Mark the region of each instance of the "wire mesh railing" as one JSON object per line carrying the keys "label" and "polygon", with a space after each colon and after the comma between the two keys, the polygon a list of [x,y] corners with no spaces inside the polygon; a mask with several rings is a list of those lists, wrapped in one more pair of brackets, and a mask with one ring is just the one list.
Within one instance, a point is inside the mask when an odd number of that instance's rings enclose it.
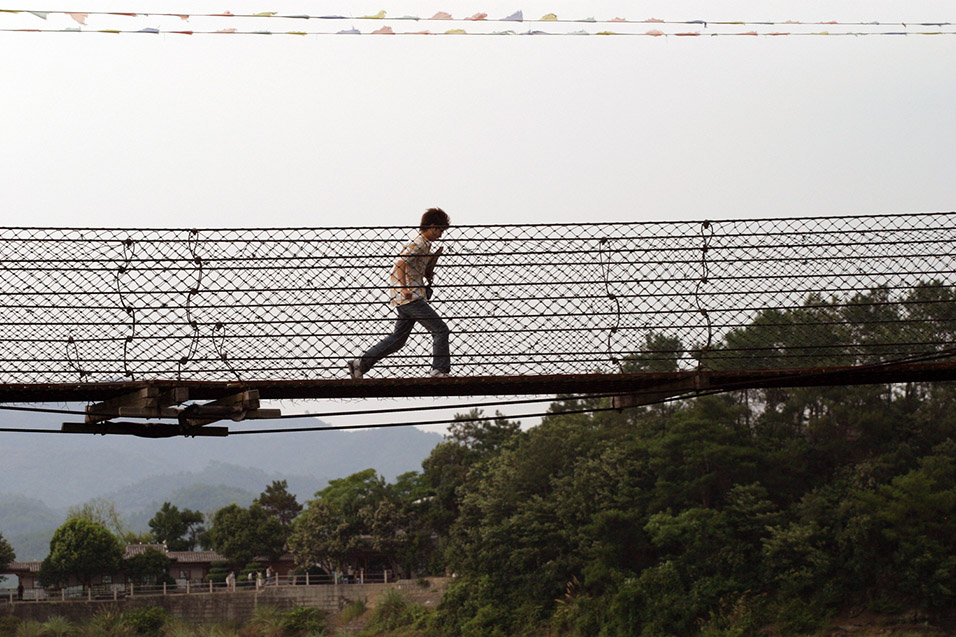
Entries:
{"label": "wire mesh railing", "polygon": [[[452,226],[444,235],[432,304],[452,329],[453,374],[462,376],[580,374],[629,370],[753,369],[858,364],[952,348],[956,331],[956,212],[914,214],[719,221]],[[417,232],[407,227],[261,229],[134,229],[0,228],[0,383],[76,383],[157,379],[217,381],[312,380],[348,377],[344,364],[390,331],[395,317],[386,294],[389,272],[402,245]],[[369,377],[423,376],[428,370],[430,335],[419,329],[404,348],[375,366]]]}

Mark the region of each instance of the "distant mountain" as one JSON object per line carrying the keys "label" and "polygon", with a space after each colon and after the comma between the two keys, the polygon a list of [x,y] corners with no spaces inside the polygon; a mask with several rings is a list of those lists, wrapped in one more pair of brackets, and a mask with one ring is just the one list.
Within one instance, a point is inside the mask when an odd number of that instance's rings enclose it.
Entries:
{"label": "distant mountain", "polygon": [[17,495],[0,495],[0,531],[13,547],[18,560],[27,561],[41,558],[46,555],[53,532],[62,522],[65,516],[65,511],[55,511],[38,500]]}
{"label": "distant mountain", "polygon": [[[147,530],[147,522],[166,500],[179,507],[211,512],[234,501],[245,507],[274,480],[287,480],[291,492],[303,503],[332,480],[372,467],[390,481],[405,471],[421,470],[421,462],[441,439],[441,435],[408,427],[358,431],[336,431],[208,438],[141,439],[137,437],[0,433],[0,532],[13,544],[19,559],[28,559],[20,551],[45,553],[51,533],[64,521],[67,508],[100,497],[113,501],[133,530]],[[58,430],[64,416],[0,410],[0,426]],[[323,424],[317,420],[306,420],[302,425]]]}
{"label": "distant mountain", "polygon": [[191,509],[210,515],[219,509],[234,502],[246,508],[272,481],[285,480],[291,492],[304,504],[316,491],[327,483],[311,476],[288,476],[278,473],[267,474],[261,470],[212,461],[202,471],[154,476],[103,497],[113,502],[124,515],[131,530],[139,532],[148,530],[148,522],[161,507],[164,502],[169,502],[181,509]]}
{"label": "distant mountain", "polygon": [[50,542],[55,531],[58,525],[28,533],[20,534],[7,538],[9,542],[14,549],[17,561],[40,561],[45,558],[49,551]]}
{"label": "distant mountain", "polygon": [[[211,461],[258,470],[267,475],[302,476],[317,479],[320,484],[371,467],[390,480],[407,471],[420,470],[421,462],[441,439],[441,435],[409,427],[358,431],[330,431],[216,438],[143,439],[129,436],[45,435],[18,433],[0,433],[0,493],[10,493],[38,499],[53,508],[64,508],[115,492],[152,476],[203,471]],[[63,416],[22,412],[0,411],[0,426],[59,429]],[[301,426],[323,424],[318,420],[303,420]],[[265,485],[250,489],[259,493]]]}
{"label": "distant mountain", "polygon": [[[184,471],[151,476],[102,496],[116,503],[117,508],[123,511],[131,511],[151,506],[155,502],[170,501],[178,506],[206,512],[213,506],[221,507],[232,502],[232,500],[219,504],[223,497],[217,494],[221,488],[228,487],[235,490],[236,502],[240,504],[245,494],[252,494],[253,498],[274,480],[287,480],[290,490],[302,499],[311,496],[320,480],[311,476],[291,476],[278,472],[266,472],[258,468],[241,466],[212,460],[200,471]],[[304,494],[297,493],[293,485],[307,490]]]}
{"label": "distant mountain", "polygon": [[[221,508],[233,503],[243,507],[248,507],[263,489],[258,487],[255,492],[237,487],[220,484],[195,483],[188,486],[179,488],[161,497],[153,493],[154,498],[138,509],[126,509],[124,515],[131,530],[138,532],[145,532],[149,530],[148,523],[165,502],[169,502],[181,510],[188,509],[201,512],[210,516]],[[132,487],[127,487],[126,491],[135,491],[137,484]],[[141,486],[146,486],[144,482]]]}
{"label": "distant mountain", "polygon": [[[163,501],[168,501],[182,509],[189,509],[202,512],[206,514],[212,514],[231,503],[235,503],[243,507],[249,507],[259,493],[235,487],[221,485],[215,486],[208,484],[198,483],[178,489]],[[149,512],[159,511],[163,503],[159,501],[155,501],[144,509]]]}
{"label": "distant mountain", "polygon": [[36,529],[61,524],[65,513],[61,511],[55,511],[39,500],[13,494],[0,494],[0,520],[4,521],[0,529],[4,536],[8,538],[12,536],[31,532]]}

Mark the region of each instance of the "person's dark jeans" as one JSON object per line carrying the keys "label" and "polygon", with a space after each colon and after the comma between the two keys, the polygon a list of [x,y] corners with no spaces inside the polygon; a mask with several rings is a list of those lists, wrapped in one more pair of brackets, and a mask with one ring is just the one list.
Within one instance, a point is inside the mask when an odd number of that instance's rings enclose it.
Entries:
{"label": "person's dark jeans", "polygon": [[364,374],[383,358],[401,349],[405,344],[416,322],[421,323],[433,336],[432,368],[445,373],[450,373],[449,329],[445,323],[425,300],[420,299],[396,307],[398,315],[393,332],[363,354],[360,359],[361,369]]}

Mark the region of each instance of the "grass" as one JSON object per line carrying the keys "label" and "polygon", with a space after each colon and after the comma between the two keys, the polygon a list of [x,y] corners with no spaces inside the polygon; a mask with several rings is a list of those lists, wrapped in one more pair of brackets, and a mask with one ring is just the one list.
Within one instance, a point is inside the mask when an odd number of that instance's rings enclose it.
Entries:
{"label": "grass", "polygon": [[339,617],[339,621],[343,624],[347,624],[364,615],[367,609],[366,601],[364,599],[355,601],[348,605],[342,612]]}

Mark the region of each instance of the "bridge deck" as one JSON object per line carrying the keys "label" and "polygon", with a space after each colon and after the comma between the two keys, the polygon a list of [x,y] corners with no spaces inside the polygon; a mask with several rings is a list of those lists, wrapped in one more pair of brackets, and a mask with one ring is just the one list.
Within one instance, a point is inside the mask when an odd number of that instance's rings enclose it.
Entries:
{"label": "bridge deck", "polygon": [[678,394],[702,390],[739,390],[751,388],[790,387],[948,381],[956,380],[956,361],[945,362],[868,366],[681,372],[515,376],[468,376],[441,378],[396,378],[355,380],[267,380],[238,382],[164,380],[86,383],[30,384],[0,384],[0,403],[84,402],[109,400],[147,386],[161,389],[188,388],[190,400],[214,400],[244,390],[256,389],[263,400],[409,397],[553,395],[562,394],[624,394],[633,393]]}

